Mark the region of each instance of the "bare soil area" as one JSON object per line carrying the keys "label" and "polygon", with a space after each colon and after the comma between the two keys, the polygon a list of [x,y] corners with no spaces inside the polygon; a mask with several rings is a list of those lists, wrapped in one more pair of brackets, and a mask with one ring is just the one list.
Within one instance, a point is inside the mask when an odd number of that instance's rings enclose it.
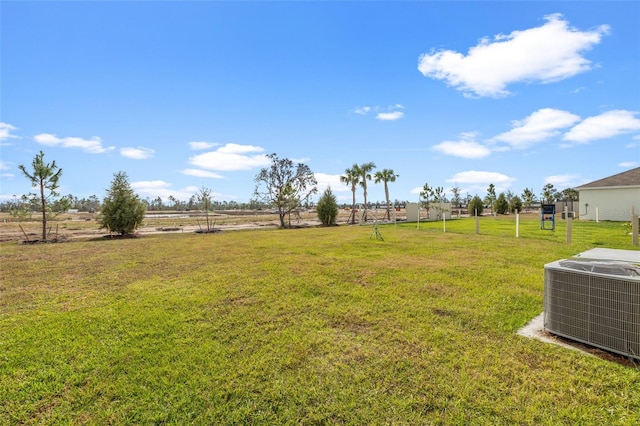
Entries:
{"label": "bare soil area", "polygon": [[[203,212],[149,212],[145,218],[143,225],[139,227],[136,234],[140,236],[165,233],[206,233],[207,227],[207,218]],[[48,240],[52,242],[59,242],[82,238],[96,238],[109,237],[109,232],[104,229],[100,229],[96,214],[86,213],[73,213],[63,215],[56,220],[48,221],[47,226]],[[273,228],[278,228],[280,224],[278,215],[271,212],[240,211],[216,213],[209,214],[209,227],[218,232]],[[21,221],[15,221],[7,214],[0,214],[0,242],[13,241],[21,243],[34,243],[39,241],[42,236],[41,222],[36,219],[36,214],[31,220]],[[290,224],[292,228],[312,227],[321,225],[315,212],[303,212],[290,218]],[[337,225],[346,225],[350,215],[349,210],[340,210],[337,221]],[[374,217],[381,217],[383,213],[377,212]],[[289,218],[285,221],[289,224]]]}

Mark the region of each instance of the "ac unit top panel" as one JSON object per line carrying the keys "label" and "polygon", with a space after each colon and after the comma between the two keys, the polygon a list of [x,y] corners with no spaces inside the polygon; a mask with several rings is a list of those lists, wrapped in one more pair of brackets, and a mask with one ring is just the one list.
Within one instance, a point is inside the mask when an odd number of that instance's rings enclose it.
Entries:
{"label": "ac unit top panel", "polygon": [[596,259],[586,259],[575,258],[556,261],[545,265],[545,270],[555,270],[590,275],[596,275],[608,278],[617,279],[622,279],[626,281],[640,283],[640,266],[629,262],[616,261]]}
{"label": "ac unit top panel", "polygon": [[604,248],[594,248],[578,254],[574,257],[579,258],[594,259],[607,260],[622,261],[640,264],[640,250],[628,250]]}
{"label": "ac unit top panel", "polygon": [[592,260],[580,259],[571,259],[569,260],[563,260],[558,262],[560,266],[574,270],[590,272],[601,274],[614,275],[628,277],[640,277],[640,268],[630,263],[613,261]]}

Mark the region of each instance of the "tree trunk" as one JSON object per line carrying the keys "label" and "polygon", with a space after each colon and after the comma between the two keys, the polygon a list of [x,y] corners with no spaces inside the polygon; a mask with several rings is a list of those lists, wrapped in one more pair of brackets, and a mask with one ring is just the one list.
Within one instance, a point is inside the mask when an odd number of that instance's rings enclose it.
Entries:
{"label": "tree trunk", "polygon": [[46,201],[44,193],[44,183],[41,177],[40,182],[41,203],[42,215],[42,221],[43,225],[42,232],[42,241],[46,241],[47,237],[46,228]]}
{"label": "tree trunk", "polygon": [[390,210],[389,195],[387,182],[385,182],[385,193],[387,208],[387,220],[390,221]]}
{"label": "tree trunk", "polygon": [[367,198],[366,183],[365,183],[363,195],[364,195],[364,203],[363,220],[365,224],[367,220]]}
{"label": "tree trunk", "polygon": [[285,228],[285,223],[284,219],[286,214],[280,206],[278,209],[280,222],[280,226],[281,228]]}
{"label": "tree trunk", "polygon": [[353,196],[352,205],[351,215],[350,218],[351,224],[355,224],[355,215],[356,201],[355,188],[352,188],[352,198]]}

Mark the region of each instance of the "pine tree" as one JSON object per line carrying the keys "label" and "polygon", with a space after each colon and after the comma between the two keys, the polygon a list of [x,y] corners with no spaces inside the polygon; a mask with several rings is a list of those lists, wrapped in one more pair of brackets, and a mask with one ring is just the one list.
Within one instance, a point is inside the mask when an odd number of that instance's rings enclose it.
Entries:
{"label": "pine tree", "polygon": [[142,223],[145,212],[145,205],[133,191],[130,186],[126,172],[119,172],[114,174],[114,178],[103,202],[101,210],[100,225],[112,232],[124,235],[133,233],[136,228]]}
{"label": "pine tree", "polygon": [[327,187],[317,204],[317,214],[319,218],[323,225],[335,225],[339,209],[335,195],[332,192],[330,187]]}

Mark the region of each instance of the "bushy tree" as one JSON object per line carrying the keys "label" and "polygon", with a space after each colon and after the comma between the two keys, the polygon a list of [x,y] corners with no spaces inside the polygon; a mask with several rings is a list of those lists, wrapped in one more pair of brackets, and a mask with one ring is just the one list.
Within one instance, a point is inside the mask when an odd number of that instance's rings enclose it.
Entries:
{"label": "bushy tree", "polygon": [[468,211],[469,215],[473,216],[477,213],[478,217],[482,214],[483,210],[483,200],[477,195],[475,195],[468,204]]}
{"label": "bushy tree", "polygon": [[118,172],[114,174],[114,178],[103,202],[99,222],[102,227],[106,228],[111,232],[117,233],[124,235],[133,233],[137,226],[141,224],[143,220],[145,212],[145,205],[134,192],[129,185],[127,173],[123,172]]}
{"label": "bushy tree", "polygon": [[58,200],[59,193],[55,192],[59,187],[59,179],[62,174],[62,169],[57,166],[55,160],[51,163],[44,163],[44,154],[41,150],[34,158],[32,162],[32,172],[28,171],[24,165],[19,165],[18,167],[26,178],[30,179],[32,187],[36,189],[38,193],[30,194],[32,203],[38,205],[38,209],[42,214],[42,240],[47,241],[47,218],[53,214],[65,211],[69,208],[70,204],[69,200],[65,196]]}
{"label": "bushy tree", "polygon": [[516,212],[516,211],[521,213],[523,204],[522,201],[519,196],[515,195],[511,200],[510,203],[510,207],[511,211]]}
{"label": "bushy tree", "polygon": [[318,217],[322,224],[327,226],[335,224],[338,213],[338,206],[337,201],[335,196],[332,192],[330,187],[327,187],[323,194],[319,200],[316,208]]}
{"label": "bushy tree", "polygon": [[553,184],[549,183],[548,183],[543,187],[542,194],[542,202],[546,204],[550,204],[554,203],[557,199],[558,197],[558,193]]}
{"label": "bushy tree", "polygon": [[509,208],[509,204],[504,193],[500,193],[496,200],[495,205],[495,209],[497,214],[504,214],[508,213]]}
{"label": "bushy tree", "polygon": [[317,181],[309,166],[299,162],[295,168],[292,160],[286,158],[280,159],[275,152],[266,156],[271,160],[271,164],[268,168],[264,168],[255,176],[256,187],[254,193],[256,199],[277,208],[281,227],[285,227],[284,217],[292,211],[292,210],[308,200],[310,196],[317,192]]}

